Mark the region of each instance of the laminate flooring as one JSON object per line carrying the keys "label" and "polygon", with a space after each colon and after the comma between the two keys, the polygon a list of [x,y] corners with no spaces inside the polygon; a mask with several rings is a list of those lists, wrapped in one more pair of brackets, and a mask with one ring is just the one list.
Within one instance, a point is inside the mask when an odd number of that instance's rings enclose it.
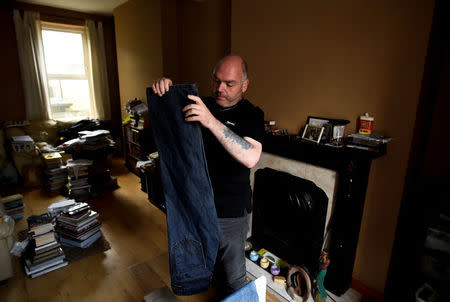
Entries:
{"label": "laminate flooring", "polygon": [[[90,207],[99,213],[102,224],[101,230],[112,247],[108,251],[91,256],[49,273],[33,279],[26,276],[18,259],[13,257],[14,276],[5,284],[0,285],[0,302],[11,302],[31,301],[35,302],[104,301],[131,301],[142,302],[144,296],[159,288],[170,285],[167,232],[165,215],[148,201],[147,194],[141,191],[139,178],[127,170],[121,158],[113,158],[111,175],[117,176],[119,188],[106,192],[100,196],[89,200]],[[61,195],[49,196],[40,188],[23,188],[10,193],[23,193],[25,206],[25,218],[16,222],[15,233],[27,227],[26,216],[44,213],[51,203],[64,199]],[[215,295],[212,289],[202,294],[184,297],[177,297],[178,301],[191,301],[199,302],[208,301]],[[267,301],[279,301],[268,293]]]}

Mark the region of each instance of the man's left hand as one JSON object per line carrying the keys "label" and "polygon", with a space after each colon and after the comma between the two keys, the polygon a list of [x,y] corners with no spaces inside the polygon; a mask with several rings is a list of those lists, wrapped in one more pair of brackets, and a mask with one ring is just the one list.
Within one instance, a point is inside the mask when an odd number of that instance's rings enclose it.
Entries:
{"label": "man's left hand", "polygon": [[188,98],[195,102],[186,106],[182,109],[185,115],[185,120],[189,122],[196,121],[200,122],[205,128],[211,129],[217,121],[215,117],[213,116],[200,97],[192,95],[187,95]]}

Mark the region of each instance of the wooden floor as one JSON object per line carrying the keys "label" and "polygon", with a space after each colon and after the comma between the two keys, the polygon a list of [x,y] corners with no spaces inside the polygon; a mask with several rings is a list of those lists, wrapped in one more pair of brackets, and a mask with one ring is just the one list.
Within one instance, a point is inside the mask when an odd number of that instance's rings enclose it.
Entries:
{"label": "wooden floor", "polygon": [[[170,287],[167,232],[165,216],[161,211],[149,203],[146,193],[141,192],[139,178],[127,170],[122,159],[113,159],[112,175],[117,176],[119,188],[102,195],[89,201],[90,207],[101,214],[99,218],[102,222],[102,232],[111,245],[111,249],[103,253],[94,255],[42,276],[32,279],[26,276],[17,258],[13,257],[14,275],[5,285],[0,285],[0,302],[33,301],[37,302],[62,301],[143,301],[143,297],[154,290],[166,286]],[[26,206],[24,216],[45,213],[48,205],[64,198],[63,196],[46,196],[40,188],[22,190],[14,193],[23,193]],[[194,301],[199,302],[211,300],[215,291],[213,289],[199,295],[184,297],[178,297],[178,301]],[[15,233],[27,227],[26,219],[22,219],[16,222]],[[273,296],[267,295],[267,301],[277,301]]]}

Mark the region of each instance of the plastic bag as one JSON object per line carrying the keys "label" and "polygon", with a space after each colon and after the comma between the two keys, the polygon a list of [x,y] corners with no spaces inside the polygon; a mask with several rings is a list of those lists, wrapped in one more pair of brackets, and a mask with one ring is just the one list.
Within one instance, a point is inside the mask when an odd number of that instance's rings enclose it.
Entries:
{"label": "plastic bag", "polygon": [[8,248],[14,246],[14,238],[13,234],[15,223],[14,219],[12,217],[3,214],[2,217],[2,223],[0,223],[0,240],[6,240],[6,244]]}
{"label": "plastic bag", "polygon": [[23,240],[25,241],[16,242],[14,243],[12,249],[11,247],[10,254],[11,254],[17,257],[21,257],[22,254],[25,250],[28,245],[29,241],[28,239]]}
{"label": "plastic bag", "polygon": [[0,239],[4,239],[9,237],[13,234],[14,228],[15,223],[13,218],[7,215],[3,214],[2,217],[2,223],[0,223]]}

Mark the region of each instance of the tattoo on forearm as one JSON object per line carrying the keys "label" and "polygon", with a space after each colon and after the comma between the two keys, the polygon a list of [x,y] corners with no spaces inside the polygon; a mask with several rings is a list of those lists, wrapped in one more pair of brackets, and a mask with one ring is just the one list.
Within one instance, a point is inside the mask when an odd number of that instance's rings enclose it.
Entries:
{"label": "tattoo on forearm", "polygon": [[250,143],[241,137],[236,134],[231,130],[228,128],[226,128],[223,132],[223,133],[225,137],[230,139],[235,143],[239,144],[244,150],[252,149],[253,147]]}

